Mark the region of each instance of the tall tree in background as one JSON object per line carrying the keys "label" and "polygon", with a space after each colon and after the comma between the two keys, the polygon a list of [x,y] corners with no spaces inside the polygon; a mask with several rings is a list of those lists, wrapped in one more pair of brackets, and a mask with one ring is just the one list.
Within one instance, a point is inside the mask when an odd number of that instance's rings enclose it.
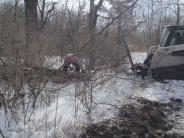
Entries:
{"label": "tall tree in background", "polygon": [[91,33],[95,32],[96,25],[98,16],[98,12],[102,6],[102,5],[104,1],[105,0],[99,0],[98,4],[96,6],[95,4],[95,0],[90,0],[90,6],[89,21],[89,33]]}
{"label": "tall tree in background", "polygon": [[25,12],[25,22],[26,38],[26,46],[29,47],[30,47],[30,45],[33,39],[35,33],[38,27],[37,10],[38,0],[24,0]]}
{"label": "tall tree in background", "polygon": [[57,3],[55,2],[46,2],[46,0],[40,0],[40,2],[39,0],[40,4],[38,4],[39,13],[40,17],[40,23],[38,28],[40,32],[41,31],[43,30],[45,25],[46,25],[46,23],[53,14],[54,16],[53,12],[55,9],[55,7]]}
{"label": "tall tree in background", "polygon": [[95,34],[97,21],[98,17],[98,13],[100,9],[101,8],[104,1],[105,0],[99,0],[98,4],[96,6],[95,4],[95,0],[90,0],[90,5],[89,20],[89,36],[91,40],[90,51],[90,62],[89,64],[91,68],[93,64],[94,66],[94,58],[92,52],[93,54],[93,47],[95,44]]}
{"label": "tall tree in background", "polygon": [[179,2],[181,1],[177,0],[176,4],[177,6],[177,14],[176,12],[177,16],[177,20],[176,25],[179,25],[180,23],[180,3]]}

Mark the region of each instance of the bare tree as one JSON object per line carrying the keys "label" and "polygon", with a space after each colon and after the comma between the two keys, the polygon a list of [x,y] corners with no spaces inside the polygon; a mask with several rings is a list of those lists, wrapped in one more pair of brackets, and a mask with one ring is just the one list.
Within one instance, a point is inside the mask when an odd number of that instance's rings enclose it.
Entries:
{"label": "bare tree", "polygon": [[99,0],[98,4],[96,6],[95,4],[95,0],[90,0],[90,5],[89,20],[89,36],[91,40],[90,49],[90,67],[94,67],[93,66],[95,62],[94,61],[93,53],[91,52],[94,50],[92,50],[95,45],[95,33],[98,16],[98,13],[104,1],[105,0]]}
{"label": "bare tree", "polygon": [[179,25],[180,23],[180,1],[178,0],[176,1],[177,11],[177,18],[176,25]]}
{"label": "bare tree", "polygon": [[38,0],[33,0],[35,1],[29,0],[24,0],[25,10],[25,20],[26,36],[26,46],[29,47],[30,47],[30,43],[32,42],[34,35],[38,28],[38,19],[37,10]]}
{"label": "bare tree", "polygon": [[[39,30],[42,30],[44,27],[46,23],[53,14],[52,12],[53,12],[57,3],[56,2],[46,3],[46,0],[41,0],[40,2],[41,4],[38,3],[38,7],[40,14],[40,23]],[[51,8],[48,9],[49,6]],[[47,10],[46,8],[47,7]]]}

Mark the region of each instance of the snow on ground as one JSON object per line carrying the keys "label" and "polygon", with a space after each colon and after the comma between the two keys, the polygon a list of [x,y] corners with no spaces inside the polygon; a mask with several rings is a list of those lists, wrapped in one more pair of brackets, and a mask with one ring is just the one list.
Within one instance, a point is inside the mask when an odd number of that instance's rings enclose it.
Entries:
{"label": "snow on ground", "polygon": [[[88,117],[86,114],[86,109],[84,105],[84,101],[85,97],[81,99],[75,99],[75,84],[72,84],[64,88],[58,90],[56,94],[56,98],[58,95],[58,101],[57,98],[48,106],[44,106],[36,110],[31,119],[30,123],[23,125],[23,119],[17,125],[13,124],[12,127],[8,128],[1,124],[5,124],[3,111],[0,112],[0,128],[3,132],[9,138],[28,138],[26,137],[35,138],[41,138],[48,137],[52,138],[54,134],[59,137],[63,137],[70,138],[74,136],[74,133],[80,134],[80,127],[87,123]],[[112,117],[118,112],[117,108],[123,104],[127,104],[131,102],[130,97],[142,97],[151,100],[167,103],[171,97],[179,98],[184,101],[184,81],[177,81],[173,80],[166,83],[160,83],[150,79],[141,80],[141,78],[134,78],[134,76],[129,76],[125,74],[120,74],[118,77],[113,79],[102,85],[95,88],[93,94],[93,101],[94,103],[92,113],[92,121],[97,122]],[[184,107],[183,110],[177,112],[169,117],[172,119],[176,119],[176,125],[173,131],[177,132],[184,135]],[[141,62],[145,59],[146,55],[145,53],[132,53],[134,62]],[[55,86],[53,83],[48,84],[53,87],[63,87],[59,85]]]}

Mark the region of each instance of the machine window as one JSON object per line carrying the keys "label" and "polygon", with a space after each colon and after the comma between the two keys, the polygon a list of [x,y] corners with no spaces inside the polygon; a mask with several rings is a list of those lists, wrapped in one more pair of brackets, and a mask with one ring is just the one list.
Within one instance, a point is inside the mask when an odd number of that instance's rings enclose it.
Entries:
{"label": "machine window", "polygon": [[184,44],[184,30],[178,30],[176,31],[175,31],[172,35],[169,45],[169,46],[174,45],[179,45]]}

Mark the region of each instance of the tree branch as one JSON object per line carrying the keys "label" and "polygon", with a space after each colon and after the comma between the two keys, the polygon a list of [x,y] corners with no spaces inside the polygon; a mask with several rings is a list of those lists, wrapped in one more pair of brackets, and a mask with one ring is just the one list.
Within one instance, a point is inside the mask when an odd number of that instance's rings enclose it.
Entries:
{"label": "tree branch", "polygon": [[[133,3],[131,3],[133,4],[128,7],[118,15],[111,20],[107,25],[106,23],[106,26],[101,29],[102,30],[98,32],[97,35],[100,35],[109,27],[118,19],[125,13],[137,4],[138,0],[137,0]],[[89,44],[92,40],[92,38],[89,38],[86,42],[81,48],[82,49]]]}
{"label": "tree branch", "polygon": [[1,129],[0,128],[0,133],[2,137],[2,138],[6,138],[5,137],[3,134]]}
{"label": "tree branch", "polygon": [[137,0],[133,3],[131,4],[133,5],[131,5],[123,11],[118,15],[111,20],[99,33],[100,34],[101,34],[109,27],[118,19],[126,12],[136,5],[136,3],[139,1]]}
{"label": "tree branch", "polygon": [[[52,2],[52,7],[47,11],[44,21],[43,19],[43,15],[42,16],[42,21],[40,29],[41,31],[49,18],[49,14],[55,9],[55,5],[58,4],[56,2]],[[44,7],[42,7],[42,11],[43,10],[42,12],[44,12]],[[43,3],[44,5],[41,6],[45,6],[45,4],[46,3]],[[41,13],[43,14],[44,14],[45,13]]]}
{"label": "tree branch", "polygon": [[98,4],[95,6],[95,10],[94,13],[96,13],[97,15],[97,13],[101,7],[104,1],[105,0],[100,0]]}

